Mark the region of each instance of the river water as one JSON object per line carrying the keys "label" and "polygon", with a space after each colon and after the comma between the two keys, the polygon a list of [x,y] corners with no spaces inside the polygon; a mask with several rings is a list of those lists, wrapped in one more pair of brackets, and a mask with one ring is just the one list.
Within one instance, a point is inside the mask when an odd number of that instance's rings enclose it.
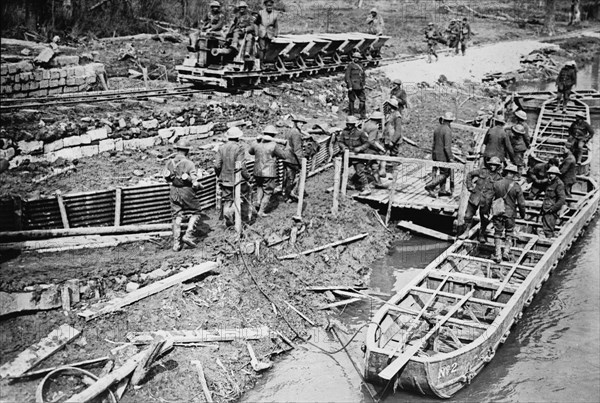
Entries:
{"label": "river water", "polygon": [[[498,350],[495,357],[470,384],[448,401],[454,402],[508,401],[522,402],[541,401],[564,402],[599,402],[600,398],[600,218],[598,214],[567,255],[559,264],[504,344]],[[271,374],[267,374],[242,400],[248,402],[346,402],[373,401],[346,353],[326,354],[311,345],[295,350],[276,364]],[[450,244],[414,237],[394,245],[386,256],[373,265],[370,286],[391,293],[398,291]],[[344,341],[369,320],[378,306],[366,302],[349,306],[339,318],[348,329],[348,334],[339,334]],[[578,88],[599,88],[599,56],[594,63],[580,70],[578,77]],[[360,349],[366,332],[362,329],[347,350],[360,371],[363,367],[363,354]],[[400,391],[394,394],[386,393],[382,401],[393,403],[408,401],[433,401],[429,398]],[[312,340],[320,347],[331,351],[339,348],[341,344],[329,334],[319,331],[314,334]],[[592,168],[595,178],[600,178],[599,134],[594,143],[595,156]],[[520,90],[538,90],[553,89],[553,84],[542,83],[533,85],[519,85]],[[591,122],[600,133],[600,116],[596,114]]]}

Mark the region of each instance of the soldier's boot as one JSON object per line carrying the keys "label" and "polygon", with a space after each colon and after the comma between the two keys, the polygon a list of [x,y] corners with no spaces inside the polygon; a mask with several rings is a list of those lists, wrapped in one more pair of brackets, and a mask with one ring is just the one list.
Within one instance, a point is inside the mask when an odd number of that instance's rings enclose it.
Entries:
{"label": "soldier's boot", "polygon": [[487,241],[487,229],[489,222],[486,220],[481,220],[480,225],[480,227],[478,237],[478,241],[481,243],[486,243]]}
{"label": "soldier's boot", "polygon": [[181,230],[182,218],[180,217],[175,217],[172,223],[173,241],[173,248],[172,246],[173,251],[177,252],[181,250],[182,249],[181,240]]}
{"label": "soldier's boot", "polygon": [[375,180],[375,187],[377,188],[384,189],[388,187],[384,185],[381,180],[380,174],[377,172],[372,174]]}
{"label": "soldier's boot", "polygon": [[349,116],[353,116],[354,114],[354,102],[349,102],[348,114]]}
{"label": "soldier's boot", "polygon": [[472,229],[473,225],[473,224],[472,220],[465,220],[465,227],[464,231],[460,234],[458,238],[461,239],[466,239],[470,230]]}
{"label": "soldier's boot", "polygon": [[368,183],[364,185],[362,191],[358,194],[361,196],[367,196],[371,194],[372,193],[370,185]]}
{"label": "soldier's boot", "polygon": [[495,254],[493,260],[497,263],[501,263],[502,259],[502,239],[498,238],[495,238]]}
{"label": "soldier's boot", "polygon": [[261,186],[257,187],[257,191],[256,195],[257,197],[255,203],[254,201],[254,206],[255,210],[259,210],[261,202],[263,198],[264,194],[264,191]]}
{"label": "soldier's boot", "polygon": [[183,242],[190,247],[195,248],[197,245],[197,240],[195,236],[197,227],[200,221],[200,215],[192,215],[189,220],[187,229],[182,239]]}
{"label": "soldier's boot", "polygon": [[264,194],[260,203],[259,211],[258,212],[258,216],[262,217],[266,217],[269,215],[265,212],[268,206],[270,201],[271,195],[267,194]]}
{"label": "soldier's boot", "polygon": [[503,244],[502,256],[503,260],[507,261],[511,261],[512,256],[511,255],[510,249],[512,245],[512,239],[508,236],[506,240]]}
{"label": "soldier's boot", "polygon": [[366,119],[367,118],[366,113],[366,103],[364,102],[360,102],[359,105],[359,112],[360,116],[362,119]]}

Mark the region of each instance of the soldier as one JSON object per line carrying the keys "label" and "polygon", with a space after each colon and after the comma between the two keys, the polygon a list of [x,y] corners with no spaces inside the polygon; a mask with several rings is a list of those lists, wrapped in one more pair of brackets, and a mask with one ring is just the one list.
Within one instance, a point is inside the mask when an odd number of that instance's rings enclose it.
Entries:
{"label": "soldier", "polygon": [[[486,230],[490,219],[489,217],[492,201],[494,197],[494,182],[502,179],[500,172],[501,160],[497,157],[492,157],[486,165],[485,161],[483,167],[472,171],[467,174],[466,180],[467,188],[470,193],[467,208],[464,219],[466,228],[459,238],[464,240],[473,226],[472,220],[478,208],[479,209],[480,221],[480,227],[478,239],[482,244],[487,241],[486,234]],[[477,178],[474,186],[473,184],[474,178]]]}
{"label": "soldier", "polygon": [[359,52],[354,52],[348,65],[345,72],[345,82],[348,89],[349,105],[349,115],[354,115],[355,109],[355,102],[358,98],[359,104],[359,113],[362,119],[366,118],[366,101],[365,86],[366,76],[363,68],[358,61],[363,57]]}
{"label": "soldier", "polygon": [[297,176],[300,169],[302,159],[304,158],[302,143],[301,131],[287,131],[276,136],[286,141],[289,147],[287,157],[283,161],[284,171],[282,187],[282,194],[283,200],[288,202],[297,201],[298,197],[297,190]]}
{"label": "soldier", "polygon": [[483,157],[487,160],[496,155],[504,165],[507,156],[507,154],[511,161],[514,161],[514,151],[508,137],[506,132],[503,127],[505,122],[501,117],[496,117],[494,120],[496,125],[487,130],[483,143],[484,147]]}
{"label": "soldier", "polygon": [[431,56],[435,56],[437,62],[439,58],[435,50],[437,42],[441,41],[441,35],[439,31],[433,22],[429,22],[427,27],[425,30],[425,39],[427,43],[428,47],[427,62],[430,63],[432,62]]}
{"label": "soldier", "polygon": [[276,127],[269,125],[264,128],[263,132],[264,136],[259,136],[258,140],[252,144],[249,150],[250,155],[255,155],[254,171],[254,175],[257,188],[257,200],[254,207],[258,210],[258,216],[263,217],[267,216],[266,211],[269,205],[271,198],[276,186],[277,170],[277,158],[284,160],[288,159],[288,151],[281,147],[280,145],[273,141],[273,137],[278,133]]}
{"label": "soldier", "polygon": [[398,104],[398,110],[402,115],[403,110],[408,108],[408,104],[407,95],[406,91],[402,87],[402,81],[399,79],[392,80],[393,86],[390,93],[390,98],[396,100]]}
{"label": "soldier", "polygon": [[246,181],[242,185],[242,194],[247,194],[249,188],[247,182],[250,178],[245,162],[245,150],[239,141],[243,135],[242,131],[237,127],[231,127],[226,133],[227,142],[219,148],[215,160],[214,167],[217,178],[220,185],[222,194],[221,198],[223,215],[227,226],[233,225],[234,221],[234,201],[235,171],[235,166],[238,161],[242,162],[242,178]]}
{"label": "soldier", "polygon": [[553,166],[558,168],[559,162],[558,158],[554,157],[547,162],[537,164],[530,168],[528,172],[528,176],[527,181],[531,183],[531,187],[529,191],[529,199],[534,199],[538,197],[542,192],[544,192],[549,182],[548,170]]}
{"label": "soldier", "polygon": [[586,121],[587,115],[582,112],[577,112],[575,115],[575,120],[568,129],[569,137],[568,143],[570,146],[576,159],[576,163],[580,165],[582,161],[583,151],[588,141],[592,138],[595,133],[590,124]]}
{"label": "soldier", "polygon": [[548,238],[553,238],[555,234],[554,231],[559,212],[566,201],[565,187],[563,181],[559,178],[560,172],[559,167],[552,166],[548,171],[549,181],[545,191],[545,196],[543,201],[541,210],[542,222],[542,233],[540,234]]}
{"label": "soldier", "polygon": [[457,19],[452,19],[449,24],[446,30],[447,35],[448,39],[447,38],[448,47],[455,50],[458,54],[458,44],[460,29]]}
{"label": "soldier", "polygon": [[518,179],[522,175],[524,166],[525,166],[524,160],[524,156],[525,152],[529,149],[531,142],[530,138],[524,126],[520,124],[511,126],[511,135],[510,133],[509,138],[514,154],[514,162],[517,167],[518,171]]}
{"label": "soldier", "polygon": [[[367,135],[364,131],[358,129],[357,125],[358,121],[356,117],[352,116],[348,116],[346,119],[346,128],[341,131],[339,145],[341,153],[347,149],[353,153],[361,153],[368,149],[371,145]],[[366,196],[371,194],[371,189],[369,185],[365,164],[363,160],[351,160],[350,162],[354,168],[356,176],[360,185],[361,191],[360,195]]]}
{"label": "soldier", "polygon": [[[200,215],[201,211],[200,202],[195,192],[196,189],[202,189],[203,187],[198,181],[197,172],[194,163],[187,158],[191,148],[189,144],[186,140],[181,140],[175,145],[176,155],[168,161],[162,173],[163,177],[170,183],[170,201],[171,211],[173,218],[172,228],[174,241],[173,246],[173,251],[180,251],[182,248],[181,241],[191,247],[196,247],[196,240],[195,236],[196,228],[200,221]],[[185,234],[181,238],[181,227],[183,220],[183,216],[188,213],[191,214]]]}
{"label": "soldier", "polygon": [[473,34],[469,23],[466,17],[464,17],[462,22],[460,25],[460,31],[459,40],[457,46],[457,54],[458,52],[458,48],[459,44],[463,56],[465,55],[467,44]]}
{"label": "soldier", "polygon": [[[454,159],[451,147],[452,147],[452,137],[451,122],[455,120],[454,115],[450,112],[446,112],[439,120],[440,125],[436,128],[433,134],[432,157],[433,161],[450,162]],[[440,186],[439,196],[451,196],[451,193],[445,190],[446,182],[451,172],[450,168],[439,168],[434,170],[433,181],[424,187],[430,197],[436,198],[438,196],[434,193],[434,189],[438,186]],[[434,174],[439,170],[439,175]]]}
{"label": "soldier", "polygon": [[303,152],[305,158],[309,159],[317,153],[319,149],[319,144],[315,140],[312,135],[304,130],[304,126],[307,122],[306,118],[298,115],[291,117],[295,128],[298,132],[302,140]]}
{"label": "soldier", "polygon": [[[376,111],[371,114],[369,119],[363,124],[363,131],[367,134],[370,145],[368,152],[372,154],[381,155],[385,155],[389,153],[384,145],[383,122],[385,118],[384,113]],[[381,181],[381,177],[386,177],[386,165],[385,161],[375,162],[372,165],[372,171],[375,181],[375,186],[381,188],[386,188]]]}
{"label": "soldier", "polygon": [[384,22],[382,16],[378,12],[376,8],[372,8],[368,17],[366,21],[367,29],[367,33],[379,36],[383,35],[384,27]]}
{"label": "soldier", "polygon": [[259,11],[260,22],[259,31],[259,38],[260,60],[262,61],[269,45],[275,37],[277,37],[279,33],[278,18],[278,12],[273,9],[274,1],[272,0],[265,0],[264,3],[265,8]]}
{"label": "soldier", "polygon": [[255,20],[255,18],[248,9],[248,4],[244,1],[240,1],[237,6],[237,13],[231,25],[227,34],[227,38],[231,40],[231,47],[239,52],[243,52],[244,59],[254,59],[254,44],[258,29]]}
{"label": "soldier", "polygon": [[494,193],[494,199],[498,199],[502,198],[504,202],[504,212],[496,214],[492,219],[494,224],[495,252],[494,261],[499,264],[502,260],[510,260],[510,249],[515,226],[515,221],[518,207],[521,218],[525,218],[526,209],[525,208],[525,202],[522,190],[520,186],[514,179],[517,169],[514,165],[508,165],[504,170],[505,174],[504,178],[494,183],[493,187]]}
{"label": "soldier", "polygon": [[391,155],[396,156],[399,154],[400,147],[403,141],[401,124],[402,122],[402,117],[399,110],[399,103],[395,98],[391,98],[388,102],[390,108],[390,112],[384,124],[384,143]]}
{"label": "soldier", "polygon": [[214,36],[221,36],[223,33],[223,28],[225,24],[225,17],[221,10],[221,4],[217,1],[211,1],[210,6],[210,13],[206,15],[202,22],[202,26],[201,30],[203,34]]}
{"label": "soldier", "polygon": [[571,91],[573,87],[577,82],[577,74],[576,65],[575,61],[569,61],[563,67],[560,71],[558,75],[556,80],[556,84],[558,92],[558,95],[556,100],[557,104],[555,110],[556,111],[560,108],[561,99],[563,102],[562,109],[563,113],[566,113],[566,107],[568,102],[570,98]]}
{"label": "soldier", "polygon": [[571,150],[567,147],[562,147],[562,160],[559,166],[560,173],[560,177],[565,187],[565,193],[567,197],[571,197],[571,190],[576,181],[577,173],[577,165],[576,160]]}

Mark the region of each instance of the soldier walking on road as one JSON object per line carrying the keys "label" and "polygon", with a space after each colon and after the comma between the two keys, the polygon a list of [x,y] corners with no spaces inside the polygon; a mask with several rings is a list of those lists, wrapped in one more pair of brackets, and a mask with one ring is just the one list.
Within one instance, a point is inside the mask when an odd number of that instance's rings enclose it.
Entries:
{"label": "soldier walking on road", "polygon": [[471,39],[472,33],[470,25],[466,17],[464,17],[460,26],[460,31],[459,38],[456,50],[457,55],[459,46],[463,56],[465,56],[467,46],[467,42]]}
{"label": "soldier walking on road", "polygon": [[548,238],[553,238],[555,234],[554,232],[559,213],[562,207],[566,202],[565,185],[559,177],[560,171],[558,167],[553,166],[548,170],[549,180],[548,185],[545,190],[545,197],[543,201],[541,210],[542,222],[542,233],[540,234]]}
{"label": "soldier walking on road", "polygon": [[565,191],[566,197],[571,197],[571,193],[572,187],[576,182],[577,172],[577,165],[576,160],[571,150],[567,147],[563,147],[561,151],[562,151],[562,160],[559,167],[560,173],[560,178],[563,182],[565,187]]}
{"label": "soldier walking on road", "polygon": [[[172,227],[174,241],[173,246],[173,251],[180,251],[182,248],[181,241],[191,247],[197,247],[195,237],[197,226],[200,222],[201,206],[195,191],[204,187],[198,181],[197,172],[194,163],[187,158],[191,148],[189,144],[186,140],[181,140],[175,145],[176,155],[168,161],[162,173],[163,177],[170,183],[170,203],[173,220]],[[191,214],[185,234],[181,238],[181,230],[184,214]]]}
{"label": "soldier walking on road", "polygon": [[[347,149],[353,153],[361,153],[367,150],[371,145],[368,137],[366,133],[357,127],[358,119],[353,116],[348,116],[346,119],[346,128],[342,130],[340,135],[339,146],[342,153]],[[364,160],[350,160],[350,162],[353,166],[355,171],[355,175],[360,185],[361,196],[371,195],[371,190],[366,171],[366,166]]]}
{"label": "soldier walking on road", "polygon": [[505,174],[504,178],[494,183],[494,199],[503,199],[504,205],[504,211],[494,215],[493,220],[494,225],[495,251],[494,261],[499,264],[503,259],[509,262],[510,258],[510,249],[513,239],[517,209],[519,210],[520,216],[524,220],[526,212],[525,203],[522,189],[518,183],[514,180],[517,173],[517,168],[513,165],[508,165],[504,170]]}
{"label": "soldier walking on road", "polygon": [[227,142],[220,147],[216,156],[214,167],[221,189],[222,210],[226,225],[229,226],[234,224],[234,200],[235,170],[236,162],[242,162],[242,177],[244,181],[241,190],[243,195],[247,195],[249,188],[247,181],[251,178],[246,166],[245,161],[245,149],[239,141],[243,135],[242,131],[237,127],[231,127],[226,134]]}
{"label": "soldier walking on road", "polygon": [[442,36],[437,28],[433,22],[430,22],[425,30],[425,39],[427,43],[428,49],[427,58],[427,62],[430,63],[432,62],[432,57],[433,55],[438,62],[439,58],[436,52],[436,44],[442,41]]}
{"label": "soldier walking on road", "polygon": [[558,92],[558,96],[556,100],[557,104],[555,110],[558,111],[561,101],[561,99],[563,103],[562,108],[563,113],[566,113],[566,108],[568,101],[569,101],[573,86],[577,83],[577,74],[576,65],[575,61],[568,61],[559,72],[557,77],[556,84]]}
{"label": "soldier walking on road", "polygon": [[[455,120],[454,115],[450,112],[446,112],[443,116],[439,118],[440,125],[435,130],[433,134],[432,157],[433,161],[447,162],[451,162],[454,158],[452,151],[452,137],[451,122]],[[451,193],[445,190],[446,182],[451,173],[451,168],[434,168],[434,173],[432,182],[425,186],[425,189],[429,195],[434,198],[438,196],[451,196]],[[439,185],[441,187],[437,196],[434,191]],[[440,174],[436,174],[438,170]]]}
{"label": "soldier walking on road", "polygon": [[273,137],[278,134],[277,129],[271,125],[267,125],[263,131],[264,136],[260,136],[258,140],[251,145],[249,152],[251,155],[255,155],[254,173],[257,189],[257,199],[255,206],[258,211],[258,216],[263,217],[267,216],[266,211],[268,207],[276,186],[277,170],[277,158],[284,160],[288,159],[288,151],[273,141]]}
{"label": "soldier walking on road", "polygon": [[507,134],[503,126],[505,122],[502,118],[496,117],[494,120],[496,125],[487,130],[483,143],[485,148],[483,154],[484,158],[487,160],[494,156],[499,158],[504,165],[507,155],[511,161],[514,161],[514,151],[510,142]]}
{"label": "soldier walking on road", "polygon": [[[480,226],[478,240],[482,243],[487,242],[486,232],[490,219],[490,212],[492,201],[494,198],[494,183],[502,178],[500,172],[501,160],[497,157],[492,157],[486,165],[485,161],[483,167],[472,171],[467,174],[466,180],[467,188],[470,193],[467,208],[465,215],[465,231],[460,235],[459,239],[465,239],[473,226],[473,218],[479,208]],[[474,186],[473,180],[477,178]]]}
{"label": "soldier walking on road", "polygon": [[348,90],[349,106],[349,115],[354,115],[355,111],[355,102],[358,98],[359,104],[359,113],[361,118],[366,118],[366,98],[365,89],[366,75],[364,69],[358,61],[363,57],[359,52],[354,52],[351,57],[351,61],[347,66],[345,73],[345,82]]}
{"label": "soldier walking on road", "polygon": [[586,121],[587,115],[582,112],[577,112],[575,116],[575,121],[569,126],[568,132],[570,137],[568,143],[570,146],[576,159],[576,163],[580,165],[582,161],[583,152],[586,145],[595,133],[590,124]]}

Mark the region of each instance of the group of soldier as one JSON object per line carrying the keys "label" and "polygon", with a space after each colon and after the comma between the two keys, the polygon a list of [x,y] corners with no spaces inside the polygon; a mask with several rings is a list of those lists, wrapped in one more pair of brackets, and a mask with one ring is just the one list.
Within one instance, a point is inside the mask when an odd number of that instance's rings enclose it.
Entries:
{"label": "group of soldier", "polygon": [[425,38],[428,48],[428,62],[432,62],[432,55],[437,62],[439,58],[436,51],[436,47],[438,43],[446,45],[451,49],[454,49],[455,54],[459,54],[460,51],[464,57],[466,51],[468,42],[474,34],[473,33],[466,17],[461,20],[459,19],[452,19],[445,31],[445,36],[435,24],[434,22],[429,22],[424,31]]}

